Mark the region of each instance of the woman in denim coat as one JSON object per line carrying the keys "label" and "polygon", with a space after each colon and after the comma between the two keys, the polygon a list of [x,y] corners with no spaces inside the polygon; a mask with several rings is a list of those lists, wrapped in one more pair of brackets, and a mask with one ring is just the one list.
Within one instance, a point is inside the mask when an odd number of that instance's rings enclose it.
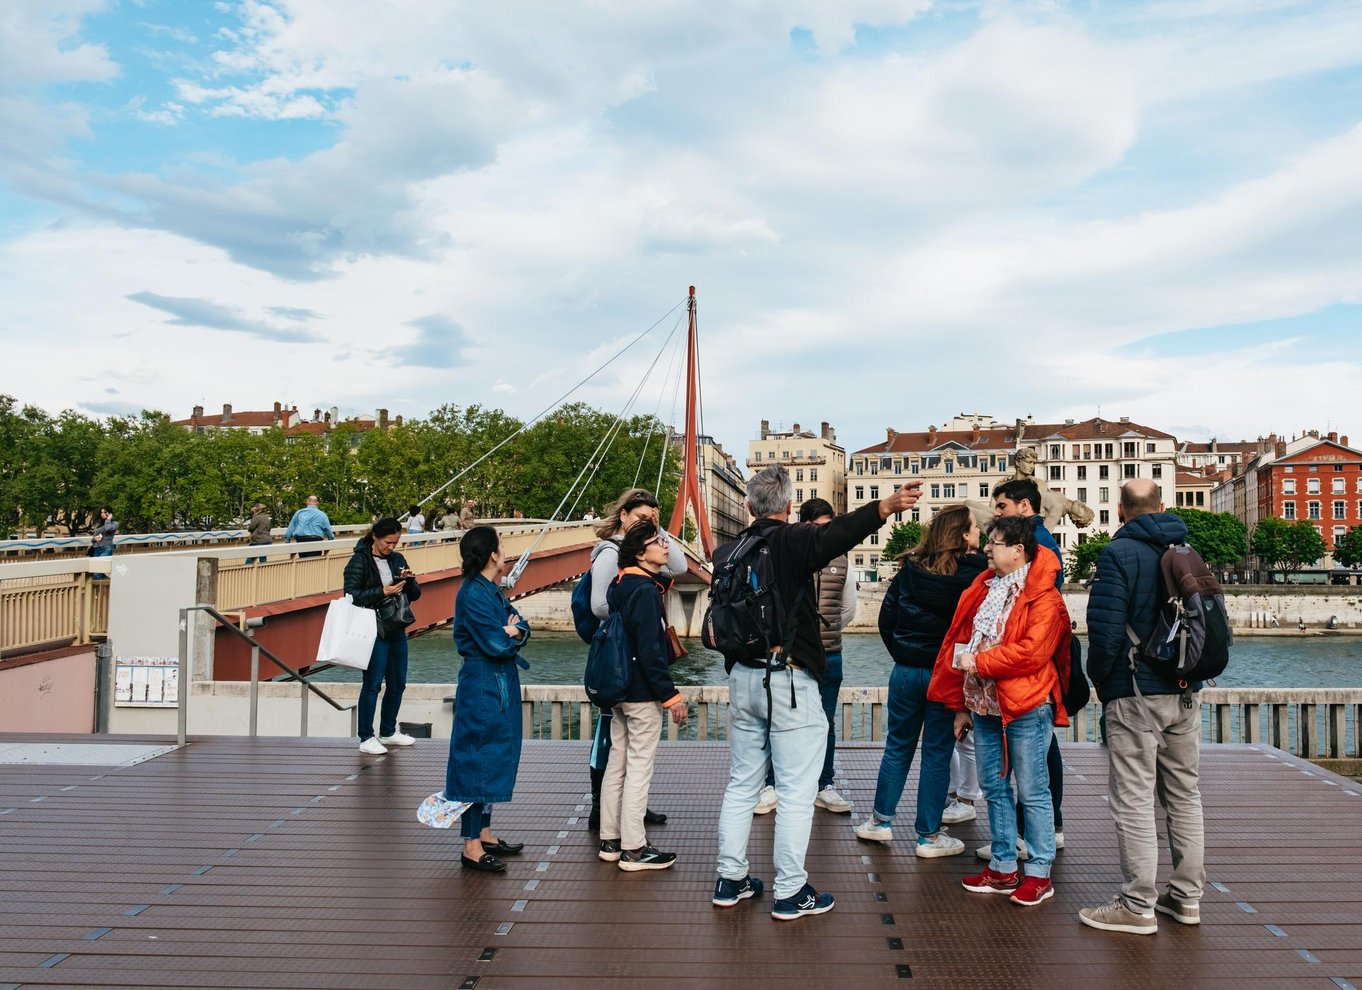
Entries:
{"label": "woman in denim coat", "polygon": [[465,845],[461,861],[464,868],[488,873],[504,872],[505,864],[496,857],[519,853],[524,845],[495,837],[490,829],[491,805],[511,801],[521,750],[521,694],[518,667],[530,668],[518,652],[530,636],[530,628],[497,585],[503,562],[499,536],[492,527],[480,526],[467,531],[461,541],[463,580],[456,600],[453,633],[454,642],[463,660],[458,676],[454,719],[444,796],[449,801],[471,803],[460,823]]}

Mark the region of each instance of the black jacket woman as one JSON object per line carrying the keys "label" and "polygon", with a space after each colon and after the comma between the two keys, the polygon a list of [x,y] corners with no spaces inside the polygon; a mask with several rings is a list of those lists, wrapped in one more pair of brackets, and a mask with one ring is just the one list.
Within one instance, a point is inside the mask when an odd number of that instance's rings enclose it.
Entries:
{"label": "black jacket woman", "polygon": [[[360,751],[371,756],[387,753],[387,746],[408,746],[414,744],[414,738],[398,730],[397,718],[407,679],[408,651],[406,628],[399,622],[387,625],[380,620],[379,632],[366,670],[357,707]],[[406,611],[405,604],[421,598],[421,587],[402,554],[396,551],[402,532],[401,524],[394,517],[384,517],[375,522],[370,532],[358,541],[344,571],[344,591],[357,606],[380,610],[386,599],[398,598],[396,611],[399,615]],[[374,717],[380,691],[385,686],[377,738],[374,733]]]}
{"label": "black jacket woman", "polygon": [[855,830],[859,838],[886,843],[893,839],[892,824],[921,735],[922,753],[916,808],[916,856],[927,858],[962,854],[964,843],[947,835],[942,825],[954,745],[954,712],[926,698],[933,666],[962,594],[987,566],[985,557],[978,552],[980,529],[966,505],[953,505],[940,510],[929,524],[920,544],[907,554],[885,597],[879,618],[880,634],[895,663],[889,684],[885,749],[879,770],[872,816]]}

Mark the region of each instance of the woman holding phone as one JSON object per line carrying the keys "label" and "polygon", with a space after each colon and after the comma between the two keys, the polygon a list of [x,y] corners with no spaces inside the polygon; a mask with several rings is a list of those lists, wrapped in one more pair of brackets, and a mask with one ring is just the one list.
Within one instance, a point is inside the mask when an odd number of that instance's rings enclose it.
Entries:
{"label": "woman holding phone", "polygon": [[[408,645],[404,627],[376,637],[368,667],[363,673],[363,681],[357,707],[358,734],[361,752],[370,755],[383,755],[389,746],[409,746],[415,742],[414,738],[398,730],[397,718],[407,679]],[[396,549],[401,537],[402,527],[396,518],[388,516],[375,521],[369,533],[358,541],[344,571],[343,588],[356,606],[377,609],[386,597],[399,596],[410,602],[421,598],[421,588],[405,559]],[[374,733],[374,717],[380,691],[384,686],[378,737]]]}
{"label": "woman holding phone", "polygon": [[499,536],[491,526],[476,526],[464,534],[460,542],[463,577],[455,605],[453,637],[462,661],[457,680],[455,711],[444,795],[447,801],[470,804],[460,820],[463,839],[462,867],[479,872],[500,873],[507,867],[498,857],[521,853],[523,843],[509,843],[491,832],[491,807],[511,800],[521,753],[521,692],[518,668],[529,669],[529,664],[518,653],[530,637],[530,627],[505,597],[498,582],[504,561]]}

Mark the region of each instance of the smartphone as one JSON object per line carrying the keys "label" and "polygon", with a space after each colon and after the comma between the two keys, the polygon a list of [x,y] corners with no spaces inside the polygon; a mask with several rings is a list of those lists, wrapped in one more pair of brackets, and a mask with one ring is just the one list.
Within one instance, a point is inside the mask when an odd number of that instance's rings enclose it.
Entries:
{"label": "smartphone", "polygon": [[971,729],[971,725],[964,725],[956,735],[956,739],[962,742]]}

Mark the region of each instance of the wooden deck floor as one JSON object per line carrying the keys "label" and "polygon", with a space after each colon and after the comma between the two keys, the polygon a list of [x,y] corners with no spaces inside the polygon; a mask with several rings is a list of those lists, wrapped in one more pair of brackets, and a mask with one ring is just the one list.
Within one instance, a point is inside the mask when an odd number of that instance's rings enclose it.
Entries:
{"label": "wooden deck floor", "polygon": [[[782,925],[769,919],[770,894],[725,911],[711,907],[717,817],[728,753],[721,743],[663,744],[651,803],[673,816],[651,838],[681,858],[668,873],[626,874],[598,861],[584,818],[585,747],[578,743],[527,743],[515,802],[496,809],[497,830],[528,845],[502,877],[461,872],[456,835],[424,829],[413,818],[418,801],[443,783],[444,744],[429,741],[375,760],[336,740],[210,738],[126,768],[0,764],[0,988],[498,988],[769,987],[1064,987],[1082,984],[1137,987],[1362,987],[1362,787],[1268,748],[1210,747],[1202,751],[1210,881],[1198,929],[1163,920],[1155,938],[1095,932],[1076,922],[1077,908],[1106,899],[1118,885],[1114,832],[1105,804],[1105,756],[1095,745],[1066,745],[1066,839],[1055,869],[1056,897],[1029,911],[958,887],[973,858],[917,860],[908,841],[874,848],[853,838],[848,817],[817,811],[808,859],[813,883],[838,895],[833,913]],[[842,747],[842,778],[860,816],[870,807],[879,747]],[[770,816],[754,823],[753,871],[770,881]],[[982,818],[952,830],[971,848],[987,840]]]}

